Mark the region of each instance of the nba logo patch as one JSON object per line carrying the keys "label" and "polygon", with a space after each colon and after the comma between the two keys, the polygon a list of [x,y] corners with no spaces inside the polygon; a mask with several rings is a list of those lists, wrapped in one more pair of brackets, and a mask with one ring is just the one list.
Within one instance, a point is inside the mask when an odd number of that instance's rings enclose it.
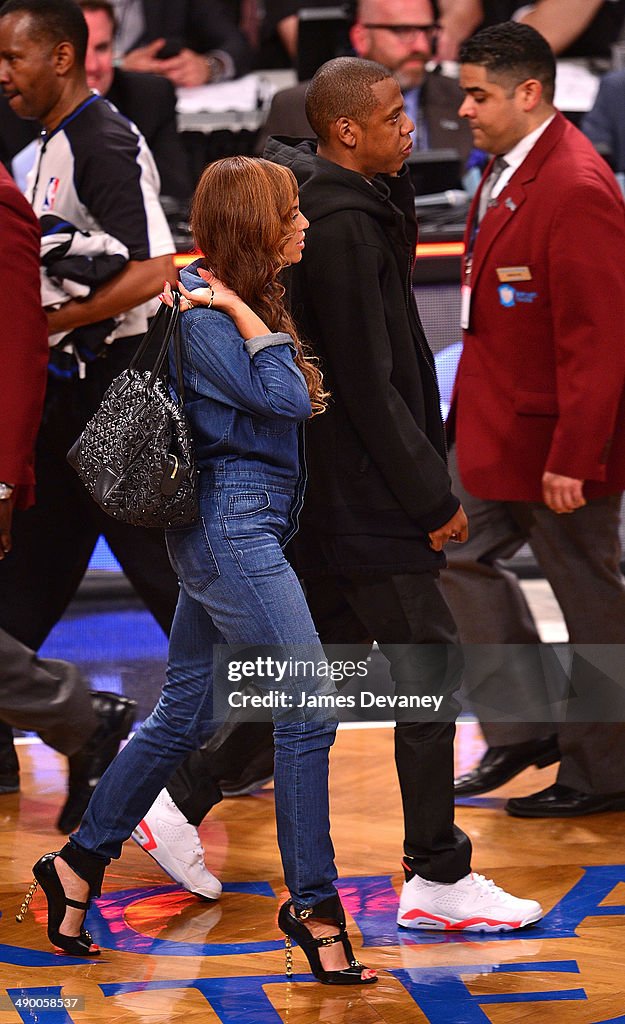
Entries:
{"label": "nba logo patch", "polygon": [[55,202],[60,182],[59,177],[51,177],[46,187],[42,208],[44,210],[53,210],[55,206]]}

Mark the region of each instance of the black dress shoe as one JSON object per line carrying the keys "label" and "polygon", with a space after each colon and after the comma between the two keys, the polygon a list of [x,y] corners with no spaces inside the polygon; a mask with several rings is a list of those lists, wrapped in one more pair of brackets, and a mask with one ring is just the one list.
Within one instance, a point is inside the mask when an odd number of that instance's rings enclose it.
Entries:
{"label": "black dress shoe", "polygon": [[600,795],[583,793],[567,786],[556,783],[541,791],[526,797],[512,798],[505,804],[505,810],[512,816],[537,818],[535,817],[564,818],[604,812],[625,810],[625,792]]}
{"label": "black dress shoe", "polygon": [[121,741],[128,736],[134,720],[136,702],[116,694],[105,692],[92,692],[91,696],[94,709],[99,720],[96,730],[80,750],[69,757],[69,772],[68,795],[57,822],[57,828],[67,835],[78,827],[92,794],[99,780],[118,751]]}
{"label": "black dress shoe", "polygon": [[13,740],[13,729],[4,722],[0,722],[0,794],[7,794],[19,791],[19,764]]}
{"label": "black dress shoe", "polygon": [[535,765],[542,768],[560,760],[557,736],[554,734],[544,739],[503,746],[488,748],[478,765],[470,772],[461,776],[454,781],[455,796],[477,795],[499,787],[531,765]]}

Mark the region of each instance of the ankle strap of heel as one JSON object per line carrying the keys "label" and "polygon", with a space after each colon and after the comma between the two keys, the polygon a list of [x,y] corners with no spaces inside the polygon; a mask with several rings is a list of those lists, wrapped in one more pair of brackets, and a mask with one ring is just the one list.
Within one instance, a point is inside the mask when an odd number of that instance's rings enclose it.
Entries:
{"label": "ankle strap of heel", "polygon": [[304,908],[298,911],[291,901],[291,905],[294,915],[298,920],[305,921],[310,918],[317,920],[326,920],[334,924],[343,930],[345,929],[345,913],[338,894],[327,898],[311,907]]}
{"label": "ankle strap of heel", "polygon": [[76,846],[70,840],[57,854],[79,877],[89,885],[90,891],[90,898],[100,896],[104,872],[108,862]]}
{"label": "ankle strap of heel", "polygon": [[88,910],[91,901],[82,902],[64,897],[66,906],[67,906],[81,910]]}

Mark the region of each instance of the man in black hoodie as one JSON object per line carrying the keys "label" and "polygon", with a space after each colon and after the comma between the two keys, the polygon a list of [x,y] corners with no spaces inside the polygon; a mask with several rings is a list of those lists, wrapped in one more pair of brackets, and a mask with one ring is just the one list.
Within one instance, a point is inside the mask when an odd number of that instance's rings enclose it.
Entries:
{"label": "man in black hoodie", "polygon": [[305,583],[308,601],[323,644],[377,644],[387,659],[398,692],[444,693],[442,713],[419,721],[396,721],[395,752],[405,819],[404,881],[397,923],[410,928],[501,930],[530,925],[543,914],[538,902],[515,898],[470,871],[471,841],[454,824],[453,783],[454,697],[460,674],[455,623],[439,589],[438,576],[445,563],[444,546],[449,540],[463,542],[468,536],[466,515],[451,490],[434,364],[413,297],[411,280],[417,233],[412,190],[404,164],[414,126],[406,114],[399,86],[387,68],[373,62],[350,57],[329,61],[315,75],[307,93],[306,114],[318,137],[318,145],[271,140],[266,155],[291,167],[302,184],[300,205],[309,221],[305,258],[292,272],[292,308],[304,338],[309,339],[320,358],[332,397],[326,413],[309,423],[306,448],[309,482],[300,528],[293,545],[295,567]]}

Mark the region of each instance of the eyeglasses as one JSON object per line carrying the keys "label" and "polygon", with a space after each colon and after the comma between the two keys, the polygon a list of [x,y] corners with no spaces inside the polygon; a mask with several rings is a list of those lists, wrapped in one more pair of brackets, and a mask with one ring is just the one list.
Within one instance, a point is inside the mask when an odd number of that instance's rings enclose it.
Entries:
{"label": "eyeglasses", "polygon": [[441,26],[437,24],[418,25],[402,24],[363,23],[364,28],[372,30],[386,30],[392,33],[402,42],[407,44],[413,42],[416,36],[423,34],[430,40],[440,31]]}

